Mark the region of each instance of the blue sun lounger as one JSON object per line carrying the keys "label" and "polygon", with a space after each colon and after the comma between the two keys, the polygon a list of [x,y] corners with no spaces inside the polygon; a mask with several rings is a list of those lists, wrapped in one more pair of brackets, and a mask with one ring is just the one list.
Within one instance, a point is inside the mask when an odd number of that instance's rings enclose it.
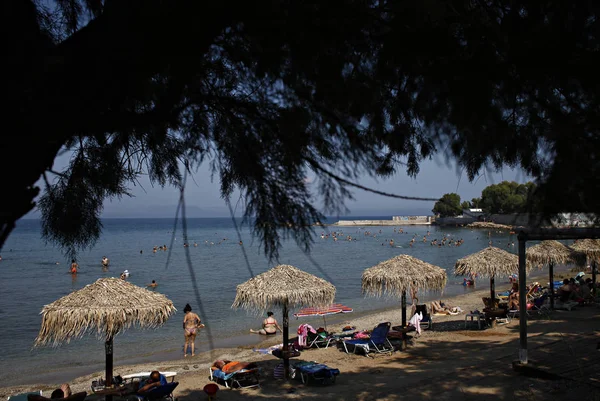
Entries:
{"label": "blue sun lounger", "polygon": [[229,373],[226,373],[219,369],[211,367],[209,368],[210,376],[210,380],[216,382],[222,382],[228,388],[243,388],[260,387],[260,368],[244,369]]}
{"label": "blue sun lounger", "polygon": [[295,377],[300,377],[302,383],[307,383],[309,379],[320,382],[322,384],[335,384],[336,376],[340,374],[339,369],[331,368],[326,365],[311,361],[298,361],[291,364],[295,370]]}

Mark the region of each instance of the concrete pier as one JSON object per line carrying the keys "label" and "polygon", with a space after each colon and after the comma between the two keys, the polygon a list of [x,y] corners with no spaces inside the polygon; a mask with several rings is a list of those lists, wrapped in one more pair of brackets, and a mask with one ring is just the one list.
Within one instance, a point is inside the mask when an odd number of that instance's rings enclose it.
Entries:
{"label": "concrete pier", "polygon": [[393,216],[392,220],[340,220],[332,225],[337,226],[349,227],[353,226],[393,226],[416,225],[431,225],[434,221],[433,216]]}

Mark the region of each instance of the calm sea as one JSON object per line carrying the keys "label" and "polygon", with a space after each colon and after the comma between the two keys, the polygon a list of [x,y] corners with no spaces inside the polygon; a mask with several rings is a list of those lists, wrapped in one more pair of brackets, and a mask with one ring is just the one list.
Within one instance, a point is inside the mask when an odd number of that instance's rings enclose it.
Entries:
{"label": "calm sea", "polygon": [[[131,329],[116,337],[114,349],[116,373],[119,365],[182,358],[183,338],[182,330],[183,308],[189,302],[207,326],[197,340],[200,351],[222,347],[256,343],[261,336],[248,334],[249,329],[260,325],[261,318],[255,314],[230,309],[237,285],[277,264],[268,262],[247,227],[239,228],[243,246],[239,245],[238,235],[230,218],[198,218],[187,220],[187,240],[192,246],[185,248],[181,224],[174,230],[174,219],[108,219],[103,221],[104,230],[101,238],[93,249],[79,253],[78,262],[81,270],[75,278],[68,273],[69,263],[60,250],[42,241],[39,220],[21,220],[0,253],[0,345],[0,384],[9,385],[62,381],[104,369],[104,344],[92,335],[55,348],[31,348],[41,324],[40,312],[43,306],[102,277],[118,277],[125,268],[131,273],[129,281],[142,287],[154,280],[159,284],[157,290],[173,301],[178,311],[163,327],[155,330]],[[404,233],[397,232],[391,227],[316,227],[311,255],[307,255],[293,242],[284,242],[278,262],[292,265],[310,273],[330,280],[337,288],[336,301],[354,308],[357,314],[398,305],[398,300],[363,298],[360,283],[362,270],[404,252],[445,269],[449,272],[449,283],[444,294],[452,295],[472,290],[461,286],[462,278],[452,276],[452,268],[457,259],[488,246],[488,231],[424,226],[404,226]],[[421,241],[427,231],[431,231],[430,239],[449,236],[453,239],[465,239],[462,246],[437,248]],[[508,241],[517,241],[506,233],[491,232],[494,245],[507,249]],[[352,236],[356,241],[321,239],[321,233],[334,230]],[[173,239],[172,253],[160,251],[153,253],[153,246],[170,245]],[[111,262],[109,272],[102,272],[101,259],[105,254]],[[186,261],[186,248],[189,252],[196,286],[192,282],[190,269]],[[296,325],[309,320],[297,321],[290,317],[292,334]],[[391,217],[368,216],[353,219],[387,219]],[[409,248],[409,243],[416,234],[415,246]],[[388,245],[390,238],[396,242],[394,248]],[[364,231],[371,231],[373,235],[365,236]],[[280,311],[273,310],[280,320]],[[349,313],[344,320],[353,318]]]}

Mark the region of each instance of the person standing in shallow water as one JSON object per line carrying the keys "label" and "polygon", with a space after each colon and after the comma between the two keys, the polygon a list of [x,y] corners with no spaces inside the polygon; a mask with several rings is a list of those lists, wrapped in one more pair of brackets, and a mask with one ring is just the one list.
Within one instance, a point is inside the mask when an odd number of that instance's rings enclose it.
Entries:
{"label": "person standing in shallow water", "polygon": [[195,339],[197,334],[197,330],[201,328],[206,327],[201,322],[200,318],[197,314],[193,313],[190,305],[186,304],[184,308],[184,312],[185,314],[183,322],[184,335],[185,339],[184,348],[184,357],[188,357],[187,356],[188,347],[191,347],[191,356],[195,356]]}
{"label": "person standing in shallow water", "polygon": [[73,274],[77,274],[79,266],[78,265],[75,260],[76,259],[72,259],[72,261],[70,269],[70,273]]}

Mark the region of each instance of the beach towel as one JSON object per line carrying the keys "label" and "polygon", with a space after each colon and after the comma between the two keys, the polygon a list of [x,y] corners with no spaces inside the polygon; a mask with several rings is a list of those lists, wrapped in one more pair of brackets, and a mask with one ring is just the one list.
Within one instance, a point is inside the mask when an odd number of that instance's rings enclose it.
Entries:
{"label": "beach towel", "polygon": [[302,347],[306,347],[308,334],[309,332],[314,334],[318,333],[317,332],[313,327],[308,324],[301,324],[298,328],[297,332],[298,336],[298,345]]}
{"label": "beach towel", "polygon": [[420,323],[423,318],[423,316],[421,312],[417,313],[416,312],[410,320],[409,320],[408,324],[414,327],[415,327],[417,334],[421,334],[421,330]]}
{"label": "beach towel", "polygon": [[263,354],[272,354],[273,351],[279,349],[283,348],[283,344],[278,344],[280,345],[276,345],[266,348],[253,348],[253,351],[256,352]]}
{"label": "beach towel", "polygon": [[239,371],[243,369],[252,369],[257,367],[255,363],[251,362],[232,361],[227,363],[220,369],[225,373],[228,374]]}

